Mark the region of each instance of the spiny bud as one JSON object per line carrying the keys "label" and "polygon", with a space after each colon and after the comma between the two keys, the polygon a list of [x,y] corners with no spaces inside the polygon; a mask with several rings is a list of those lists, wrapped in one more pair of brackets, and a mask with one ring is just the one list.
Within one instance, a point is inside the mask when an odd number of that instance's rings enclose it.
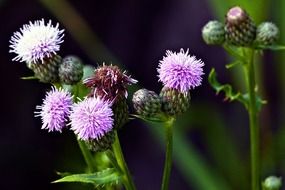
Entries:
{"label": "spiny bud", "polygon": [[213,45],[219,45],[224,43],[225,39],[224,23],[223,25],[221,22],[214,20],[212,21],[210,21],[203,27],[202,32],[202,36],[206,44]]}
{"label": "spiny bud", "polygon": [[59,81],[58,74],[58,70],[60,63],[61,65],[62,58],[58,55],[53,55],[53,56],[46,58],[44,58],[42,62],[33,62],[27,63],[27,65],[30,69],[34,71],[34,73],[35,77],[39,79],[41,82],[48,83],[54,83]]}
{"label": "spiny bud", "polygon": [[261,45],[271,45],[275,43],[279,37],[279,30],[277,26],[273,23],[269,22],[262,22],[257,28],[256,44]]}
{"label": "spiny bud", "polygon": [[166,114],[171,115],[171,116],[180,114],[186,112],[189,107],[190,103],[190,92],[184,93],[183,93],[175,89],[167,88],[168,87],[163,87],[163,88],[161,91],[159,96],[161,97],[162,101],[162,109]]}
{"label": "spiny bud", "polygon": [[151,117],[160,112],[161,110],[161,100],[159,96],[153,91],[150,91],[146,89],[140,89],[133,94],[132,103],[133,101],[133,106],[135,110],[138,114],[143,116],[146,117]]}
{"label": "spiny bud", "polygon": [[95,152],[102,152],[107,150],[111,148],[113,143],[114,143],[115,139],[115,135],[114,131],[111,131],[107,133],[99,139],[95,139],[87,141],[86,142],[89,149]]}
{"label": "spiny bud", "polygon": [[245,10],[244,11],[241,7],[235,6],[229,10],[226,16],[226,27],[225,25],[226,38],[227,42],[233,45],[240,46],[250,46],[255,39],[256,35],[256,26]]}
{"label": "spiny bud", "polygon": [[129,114],[127,102],[125,98],[120,97],[112,106],[112,108],[114,115],[114,127],[115,129],[119,129],[128,122],[129,118]]}
{"label": "spiny bud", "polygon": [[59,76],[60,80],[62,83],[70,85],[75,84],[80,81],[83,75],[83,65],[81,61],[78,57],[74,56],[68,56],[63,59],[62,63],[59,67]]}
{"label": "spiny bud", "polygon": [[266,190],[278,190],[280,189],[282,185],[282,181],[280,177],[272,176],[268,176],[270,177],[267,177],[264,181],[262,185],[263,185],[263,189]]}

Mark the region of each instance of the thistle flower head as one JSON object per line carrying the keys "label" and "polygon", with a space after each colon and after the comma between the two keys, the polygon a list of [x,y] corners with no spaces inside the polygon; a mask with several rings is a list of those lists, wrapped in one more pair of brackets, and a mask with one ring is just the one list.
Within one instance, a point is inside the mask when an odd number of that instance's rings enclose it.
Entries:
{"label": "thistle flower head", "polygon": [[13,60],[30,63],[33,62],[43,62],[45,58],[48,58],[55,54],[60,48],[60,44],[63,42],[64,30],[59,30],[58,25],[52,26],[51,19],[46,25],[44,19],[40,20],[33,21],[34,23],[30,21],[29,24],[25,24],[19,31],[14,33],[10,40],[10,52],[16,53],[17,55]]}
{"label": "thistle flower head", "polygon": [[35,107],[39,111],[35,111],[36,117],[40,116],[42,120],[42,129],[46,129],[50,132],[53,131],[57,131],[61,132],[64,127],[70,113],[71,107],[73,102],[72,101],[72,95],[68,92],[62,89],[57,89],[53,87],[51,91],[47,92],[45,99],[43,100],[43,104],[40,106]]}
{"label": "thistle flower head", "polygon": [[104,98],[111,101],[119,99],[123,97],[127,97],[128,93],[127,92],[127,86],[136,83],[137,81],[126,74],[126,71],[122,72],[117,66],[103,64],[103,66],[101,66],[94,71],[94,75],[91,77],[84,80],[84,84],[92,89],[90,96],[98,96],[102,98]]}
{"label": "thistle flower head", "polygon": [[159,66],[157,70],[159,74],[159,80],[163,83],[165,87],[172,88],[178,90],[183,93],[187,93],[189,90],[201,85],[203,70],[204,63],[200,60],[197,60],[195,56],[190,56],[187,49],[186,53],[182,48],[179,53],[173,52],[168,50],[165,57],[160,61]]}
{"label": "thistle flower head", "polygon": [[102,137],[107,133],[113,129],[113,113],[111,107],[111,102],[105,101],[97,97],[89,97],[75,104],[72,109],[70,117],[71,123],[71,129],[77,134],[79,139],[87,141],[92,140],[98,140]]}
{"label": "thistle flower head", "polygon": [[240,24],[240,22],[242,22],[247,19],[248,19],[248,15],[241,7],[237,6],[236,6],[234,7],[233,7],[228,11],[226,16],[227,22],[229,22],[233,24]]}

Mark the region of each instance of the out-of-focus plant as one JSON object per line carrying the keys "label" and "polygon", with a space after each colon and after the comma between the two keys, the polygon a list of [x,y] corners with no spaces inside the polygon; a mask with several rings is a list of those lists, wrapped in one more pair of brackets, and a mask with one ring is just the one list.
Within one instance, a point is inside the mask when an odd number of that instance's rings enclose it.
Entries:
{"label": "out-of-focus plant", "polygon": [[210,45],[220,45],[225,49],[227,53],[235,58],[235,61],[225,66],[229,69],[236,66],[242,66],[244,73],[247,89],[247,93],[235,92],[231,84],[220,84],[216,78],[216,73],[214,69],[212,69],[209,75],[209,82],[216,91],[217,93],[224,92],[225,94],[225,99],[231,101],[238,101],[242,103],[248,112],[249,118],[251,153],[251,172],[252,190],[260,190],[260,170],[259,135],[260,128],[258,124],[258,114],[266,101],[259,97],[257,93],[258,91],[256,81],[254,61],[256,54],[261,52],[266,49],[275,50],[284,50],[285,47],[275,44],[279,36],[279,30],[274,23],[268,22],[264,22],[257,26],[245,10],[237,6],[230,9],[226,15],[225,25],[218,21],[209,21],[204,27],[202,31],[202,36],[205,42]]}

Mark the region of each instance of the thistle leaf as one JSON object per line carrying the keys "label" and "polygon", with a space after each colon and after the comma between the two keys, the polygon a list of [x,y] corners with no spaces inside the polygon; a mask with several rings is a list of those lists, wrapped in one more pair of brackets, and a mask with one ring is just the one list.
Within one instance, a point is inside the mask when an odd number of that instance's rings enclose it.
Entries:
{"label": "thistle leaf", "polygon": [[103,186],[108,185],[119,184],[121,181],[121,174],[120,174],[113,168],[109,168],[98,172],[87,174],[74,174],[65,176],[62,178],[52,182],[52,183],[71,182],[90,183],[95,185],[96,186]]}
{"label": "thistle leaf", "polygon": [[233,92],[232,86],[229,84],[220,84],[217,80],[216,73],[214,68],[213,67],[208,77],[208,80],[210,84],[215,90],[218,95],[221,91],[225,93],[225,100],[233,101],[236,100],[240,102],[247,108],[248,106],[248,100],[239,92]]}

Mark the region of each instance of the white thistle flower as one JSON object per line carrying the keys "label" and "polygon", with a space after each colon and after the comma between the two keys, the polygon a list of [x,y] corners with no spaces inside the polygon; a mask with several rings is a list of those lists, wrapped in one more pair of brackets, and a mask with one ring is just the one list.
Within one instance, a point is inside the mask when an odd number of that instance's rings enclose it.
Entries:
{"label": "white thistle flower", "polygon": [[16,53],[17,55],[13,60],[30,63],[34,62],[35,63],[40,61],[43,62],[44,58],[48,58],[56,54],[56,52],[60,50],[60,45],[63,41],[64,34],[64,30],[59,30],[58,25],[58,22],[54,28],[51,23],[51,19],[46,25],[44,19],[40,20],[36,20],[33,24],[30,20],[29,24],[25,24],[19,31],[13,33],[15,34],[11,37],[10,44],[10,48],[9,52]]}

